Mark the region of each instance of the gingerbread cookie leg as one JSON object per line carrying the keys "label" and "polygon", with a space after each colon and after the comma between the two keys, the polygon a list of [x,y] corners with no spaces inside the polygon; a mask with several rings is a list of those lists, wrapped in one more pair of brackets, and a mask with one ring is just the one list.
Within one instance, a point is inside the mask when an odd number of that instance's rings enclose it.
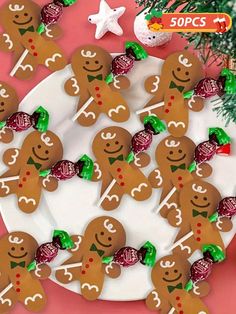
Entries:
{"label": "gingerbread cookie leg", "polygon": [[[163,218],[167,218],[168,214],[173,211],[175,216],[175,220],[174,225],[178,228],[181,223],[181,213],[179,203],[179,193],[176,191],[165,203],[162,208],[161,207],[160,213]],[[163,188],[160,200],[160,202],[162,202],[168,194],[169,192],[173,187],[173,186],[170,181],[169,184],[165,184],[165,185]]]}
{"label": "gingerbread cookie leg", "polygon": [[177,240],[175,245],[175,246],[173,249],[173,253],[184,257],[185,258],[189,258],[196,250],[201,249],[201,245],[199,245],[197,241],[193,238],[195,237],[191,237],[186,240],[187,241],[181,242],[177,247],[176,245],[178,242]]}
{"label": "gingerbread cookie leg", "polygon": [[[117,208],[120,204],[122,197],[124,194],[124,192],[120,186],[116,183],[105,197],[101,204],[101,205],[104,210],[113,210]],[[101,195],[103,195],[105,191],[105,189],[103,193],[101,190]]]}
{"label": "gingerbread cookie leg", "polygon": [[79,264],[82,264],[77,257],[78,256],[73,256],[60,266],[56,267],[56,271],[55,276],[58,281],[64,284],[67,284],[73,281],[79,280],[80,276],[81,269],[81,265]]}
{"label": "gingerbread cookie leg", "polygon": [[[17,70],[14,75],[16,78],[21,79],[29,79],[33,77],[37,69],[38,65],[36,58],[33,55],[29,54],[28,54],[23,61],[17,68]],[[22,52],[23,54],[23,49],[19,55],[18,52],[15,58],[15,63],[18,61],[21,55]]]}
{"label": "gingerbread cookie leg", "polygon": [[14,306],[17,302],[17,297],[16,293],[14,289],[10,288],[10,290],[6,291],[10,283],[9,279],[4,274],[0,274],[0,282],[1,280],[0,289],[0,313],[8,313]]}
{"label": "gingerbread cookie leg", "polygon": [[4,126],[1,130],[0,128],[0,142],[6,143],[10,143],[13,140],[14,136],[13,131],[5,127]]}
{"label": "gingerbread cookie leg", "polygon": [[158,311],[161,313],[169,313],[171,306],[169,302],[168,302],[156,289],[149,293],[149,294],[146,299],[146,304],[149,310],[150,309],[152,311]]}
{"label": "gingerbread cookie leg", "polygon": [[[11,194],[14,194],[18,185],[18,180],[13,180],[15,181],[10,181],[6,182],[4,181],[0,182],[0,197],[5,197]],[[14,176],[12,170],[8,170],[10,171],[5,172],[0,178],[1,179],[2,179]]]}

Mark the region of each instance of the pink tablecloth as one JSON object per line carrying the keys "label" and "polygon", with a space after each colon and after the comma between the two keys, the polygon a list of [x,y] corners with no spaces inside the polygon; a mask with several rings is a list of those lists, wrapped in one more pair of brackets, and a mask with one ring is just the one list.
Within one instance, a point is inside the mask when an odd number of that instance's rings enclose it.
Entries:
{"label": "pink tablecloth", "polygon": [[[136,12],[135,5],[133,0],[108,0],[108,3],[113,7],[124,5],[127,9],[125,14],[121,17],[120,22],[124,30],[124,35],[120,38],[111,34],[106,35],[104,38],[98,41],[94,39],[95,26],[88,23],[87,20],[88,15],[96,12],[99,5],[99,0],[78,0],[78,3],[72,8],[68,8],[65,13],[61,22],[64,30],[64,37],[59,41],[69,57],[77,46],[88,43],[98,44],[112,52],[122,52],[125,40],[134,40],[133,23]],[[119,313],[141,314],[150,313],[146,308],[143,301],[135,302],[107,302],[103,301],[89,302],[85,301],[82,297],[62,288],[48,280],[44,284],[45,289],[48,296],[48,305],[44,313],[74,313],[87,314],[99,312],[103,314],[110,313]],[[209,281],[212,286],[212,292],[205,300],[212,314],[224,314],[235,313],[236,300],[234,296],[236,292],[236,238],[231,244],[228,250],[228,257],[227,261],[214,267],[214,272]],[[12,65],[10,56],[6,54],[0,53],[0,80],[4,80],[15,86],[19,94],[21,99],[36,85],[50,73],[45,69],[41,67],[34,79],[30,81],[22,82],[8,76],[10,69]],[[174,35],[171,43],[163,48],[156,48],[148,49],[149,53],[157,57],[164,58],[171,52],[181,49],[185,47],[185,43],[178,35]],[[21,305],[17,305],[13,312],[20,314],[28,313]],[[0,217],[0,236],[6,232],[3,222]],[[217,74],[214,68],[210,68],[205,72]],[[47,3],[47,0],[36,0],[41,5]],[[0,0],[0,4],[4,3],[4,0]]]}

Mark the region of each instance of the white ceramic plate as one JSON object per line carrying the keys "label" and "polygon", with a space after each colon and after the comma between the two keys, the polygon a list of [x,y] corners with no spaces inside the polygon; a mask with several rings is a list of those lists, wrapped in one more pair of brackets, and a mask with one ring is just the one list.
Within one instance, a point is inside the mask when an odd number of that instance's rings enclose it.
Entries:
{"label": "white ceramic plate", "polygon": [[[121,221],[127,231],[127,244],[138,249],[147,239],[156,245],[159,257],[167,254],[166,249],[174,240],[177,230],[169,226],[167,222],[154,212],[159,200],[160,191],[154,190],[151,198],[144,202],[136,202],[128,197],[124,197],[120,208],[109,213],[96,207],[100,191],[100,183],[86,182],[75,178],[69,181],[60,183],[58,190],[52,193],[44,192],[41,203],[37,211],[30,215],[23,214],[17,207],[16,198],[12,196],[1,200],[1,212],[5,223],[9,231],[22,230],[31,233],[41,243],[49,240],[53,229],[57,228],[64,229],[71,233],[83,234],[86,226],[92,218],[102,215],[110,215]],[[85,152],[93,157],[91,150],[92,139],[100,129],[115,124],[105,116],[101,117],[95,126],[86,129],[68,120],[76,111],[77,99],[66,95],[63,89],[64,82],[71,76],[71,69],[68,65],[64,70],[53,74],[43,81],[30,92],[21,103],[21,111],[32,112],[37,106],[41,105],[48,109],[51,115],[50,130],[58,132],[58,124],[65,120],[63,128],[68,130],[62,138],[65,149],[64,157],[74,161]],[[128,269],[123,269],[121,276],[117,280],[106,278],[101,298],[107,300],[135,300],[144,299],[152,287],[150,276],[151,269],[139,264]],[[159,74],[163,61],[150,56],[146,61],[136,62],[135,67],[129,77],[132,82],[132,88],[124,94],[130,105],[131,111],[140,110],[150,97],[144,90],[143,85],[145,78],[153,74]],[[234,142],[231,157],[217,157],[211,162],[215,170],[211,180],[221,192],[223,197],[235,194],[235,177],[236,173],[235,166],[236,162]],[[197,143],[207,139],[207,128],[211,126],[219,126],[224,127],[224,123],[220,121],[212,110],[212,106],[209,101],[202,112],[189,114],[191,121],[189,130],[187,135]],[[120,125],[129,130],[132,134],[142,128],[139,118],[133,113],[129,122]],[[226,246],[231,241],[236,229],[236,224],[231,232],[222,235]],[[156,145],[166,134],[155,137],[150,153],[153,158]],[[64,287],[75,292],[79,293],[79,282]],[[18,134],[14,143],[15,147],[19,146],[26,134]],[[233,137],[236,131],[235,124],[227,128],[227,132]],[[66,253],[61,253],[54,264],[58,264],[66,258]],[[154,159],[151,165],[144,171],[147,175],[156,165]],[[9,145],[1,145],[1,154],[8,146],[13,147],[13,143]],[[0,172],[4,171],[2,164]]]}

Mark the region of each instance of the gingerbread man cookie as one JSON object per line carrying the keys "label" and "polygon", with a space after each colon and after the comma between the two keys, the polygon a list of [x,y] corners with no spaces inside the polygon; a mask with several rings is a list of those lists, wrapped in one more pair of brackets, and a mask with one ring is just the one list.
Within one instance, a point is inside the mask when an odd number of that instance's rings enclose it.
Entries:
{"label": "gingerbread man cookie", "polygon": [[7,178],[15,176],[19,176],[18,180],[2,182],[0,184],[0,197],[5,197],[11,194],[16,194],[18,199],[18,205],[21,210],[27,213],[35,211],[40,201],[41,191],[43,188],[49,191],[54,191],[58,185],[57,179],[53,177],[49,177],[43,178],[39,177],[39,171],[50,168],[56,162],[62,158],[63,150],[62,144],[57,136],[50,131],[43,133],[39,133],[38,131],[34,131],[26,137],[22,145],[21,149],[15,148],[8,149],[3,156],[3,161],[9,168],[0,178]]}
{"label": "gingerbread man cookie", "polygon": [[195,285],[192,292],[187,292],[184,288],[189,279],[190,263],[176,254],[166,256],[158,260],[152,271],[151,278],[154,285],[154,290],[150,293],[146,299],[146,304],[149,309],[162,314],[172,313],[185,314],[208,314],[209,310],[200,298],[208,294],[209,288],[205,281]]}
{"label": "gingerbread man cookie", "polygon": [[[179,201],[181,210],[179,216],[180,223],[177,225],[180,229],[176,239],[176,243],[174,251],[184,256],[189,256],[196,250],[201,250],[204,244],[213,244],[219,246],[224,251],[225,249],[223,241],[220,234],[220,231],[228,231],[229,224],[230,220],[228,219],[218,221],[215,223],[211,223],[209,219],[216,210],[221,198],[219,191],[211,184],[200,179],[194,179],[186,184],[180,192]],[[175,213],[169,212],[168,218],[172,225],[174,225],[176,220]],[[187,239],[180,240],[186,235],[192,231],[193,235]]]}
{"label": "gingerbread man cookie", "polygon": [[132,136],[128,131],[120,127],[109,127],[100,131],[95,137],[93,141],[92,147],[94,154],[97,159],[94,165],[95,168],[92,180],[95,181],[102,180],[101,196],[105,192],[111,182],[115,179],[116,182],[107,195],[101,204],[102,208],[106,210],[112,210],[118,207],[124,194],[128,194],[137,201],[142,201],[148,199],[152,193],[152,188],[148,180],[145,176],[139,169],[148,165],[150,161],[149,156],[145,153],[141,153],[135,156],[134,162],[129,163],[125,160],[130,152],[131,142]]}
{"label": "gingerbread man cookie", "polygon": [[42,264],[33,271],[29,272],[26,268],[34,258],[34,255],[38,245],[35,239],[27,233],[21,232],[11,232],[0,239],[0,291],[0,313],[8,313],[15,306],[18,301],[29,311],[37,312],[43,310],[46,304],[47,300],[44,290],[39,280],[48,278],[51,272],[49,266]]}
{"label": "gingerbread man cookie", "polygon": [[46,66],[49,70],[54,71],[60,70],[66,66],[67,61],[61,49],[54,41],[55,38],[59,36],[61,32],[59,27],[55,25],[47,27],[45,32],[42,36],[37,33],[37,29],[40,23],[40,12],[41,10],[39,5],[30,0],[10,0],[0,8],[0,19],[4,32],[0,36],[0,50],[13,53],[14,66],[26,48],[29,52],[23,62],[18,68],[15,74],[16,77],[20,79],[28,79],[33,76],[39,64]]}
{"label": "gingerbread man cookie", "polygon": [[72,96],[79,96],[78,111],[92,96],[92,101],[89,105],[80,115],[77,120],[82,126],[89,126],[94,124],[97,120],[100,114],[103,113],[107,115],[110,119],[116,122],[124,122],[128,120],[130,116],[130,111],[125,99],[123,97],[120,92],[129,87],[130,83],[128,78],[124,76],[118,76],[114,77],[113,82],[108,85],[105,80],[111,71],[112,56],[102,48],[94,45],[86,45],[77,49],[73,55],[72,58],[71,64],[74,75],[65,84],[65,89],[68,94]]}
{"label": "gingerbread man cookie", "polygon": [[[150,174],[148,178],[153,188],[161,188],[162,190],[160,200],[161,203],[167,195],[174,186],[172,180],[180,169],[186,172],[194,157],[194,153],[195,145],[193,141],[187,137],[176,138],[172,136],[169,136],[164,139],[158,144],[156,149],[155,156],[158,166],[158,168],[155,168]],[[169,200],[165,203],[160,212],[163,217],[166,218],[169,211],[173,208],[179,208],[179,200],[178,202],[179,195],[177,191]]]}
{"label": "gingerbread man cookie", "polygon": [[155,75],[148,78],[145,83],[145,88],[147,92],[153,95],[152,99],[145,106],[145,112],[142,113],[141,118],[147,115],[147,113],[158,116],[161,119],[165,120],[170,134],[176,137],[182,137],[187,132],[188,126],[188,114],[189,109],[195,111],[200,111],[203,107],[203,99],[194,95],[190,100],[184,100],[184,92],[188,91],[193,89],[197,82],[203,78],[203,73],[202,66],[198,58],[188,51],[181,51],[170,55],[165,61],[162,67],[161,76]]}
{"label": "gingerbread man cookie", "polygon": [[[0,81],[0,122],[5,120],[13,113],[17,111],[19,103],[19,100],[16,92],[13,87],[12,87],[8,84],[6,82]],[[4,127],[0,129],[0,142],[7,143],[11,142],[13,140],[14,134],[13,136],[13,131],[8,128]]]}
{"label": "gingerbread man cookie", "polygon": [[58,281],[65,284],[75,281],[80,281],[81,293],[87,300],[96,300],[101,294],[106,274],[111,278],[117,278],[120,274],[121,270],[119,265],[113,262],[112,262],[107,265],[102,263],[102,258],[105,256],[111,256],[119,249],[125,245],[126,239],[125,231],[121,223],[112,217],[103,216],[93,219],[88,225],[83,236],[77,235],[71,237],[75,244],[75,247],[69,251],[72,256],[59,267],[55,274]]}

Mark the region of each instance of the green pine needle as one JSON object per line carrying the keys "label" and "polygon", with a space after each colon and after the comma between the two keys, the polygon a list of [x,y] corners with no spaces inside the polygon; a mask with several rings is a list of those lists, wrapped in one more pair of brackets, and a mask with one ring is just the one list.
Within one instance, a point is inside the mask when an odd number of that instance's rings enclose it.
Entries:
{"label": "green pine needle", "polygon": [[236,123],[236,94],[228,96],[223,96],[222,99],[222,101],[217,102],[217,104],[213,106],[213,111],[216,111],[218,116],[222,117],[225,121],[225,125],[228,126],[230,122]]}

